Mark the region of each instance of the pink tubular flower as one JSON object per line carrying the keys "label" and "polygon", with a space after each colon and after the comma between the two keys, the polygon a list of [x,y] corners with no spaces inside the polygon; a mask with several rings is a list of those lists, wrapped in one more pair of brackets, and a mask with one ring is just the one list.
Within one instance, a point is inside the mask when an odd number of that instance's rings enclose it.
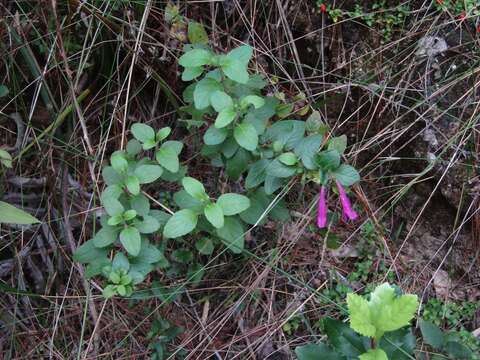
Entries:
{"label": "pink tubular flower", "polygon": [[354,211],[352,207],[349,199],[344,189],[341,184],[337,181],[337,186],[339,193],[341,203],[342,207],[342,216],[348,220],[355,220],[358,216],[358,214]]}
{"label": "pink tubular flower", "polygon": [[326,227],[327,223],[327,208],[326,193],[324,185],[323,187],[322,185],[318,202],[317,223],[318,228],[322,228]]}

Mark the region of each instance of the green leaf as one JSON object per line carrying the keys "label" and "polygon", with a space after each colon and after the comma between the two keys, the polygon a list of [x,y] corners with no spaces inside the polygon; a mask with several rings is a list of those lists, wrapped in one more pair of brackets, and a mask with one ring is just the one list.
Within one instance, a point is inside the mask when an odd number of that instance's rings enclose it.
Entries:
{"label": "green leaf", "polygon": [[209,51],[202,49],[194,49],[187,52],[179,58],[179,65],[186,67],[196,67],[209,64],[212,60],[212,55]]}
{"label": "green leaf", "polygon": [[106,183],[109,186],[122,184],[123,180],[123,176],[116,171],[110,166],[105,166],[102,171],[102,175],[103,179]]}
{"label": "green leaf", "polygon": [[266,173],[271,176],[279,178],[287,178],[293,176],[296,172],[296,168],[294,167],[287,166],[283,164],[278,160],[280,159],[273,159],[275,160],[271,161],[266,170]]}
{"label": "green leaf", "polygon": [[203,208],[203,203],[189,194],[184,190],[180,190],[173,195],[174,202],[182,209],[186,208],[194,210],[196,212],[201,212]]}
{"label": "green leaf", "polygon": [[215,123],[215,127],[218,128],[223,128],[228,125],[236,118],[237,114],[233,107],[229,107],[231,108],[226,108],[220,111],[216,118]]}
{"label": "green leaf", "polygon": [[250,202],[249,198],[243,195],[238,194],[234,193],[228,193],[222,195],[218,198],[217,203],[222,209],[225,216],[230,216],[238,214],[244,211],[250,207]]}
{"label": "green leaf", "polygon": [[189,40],[191,44],[207,44],[208,42],[208,36],[202,24],[194,21],[191,21],[188,25],[188,40]]}
{"label": "green leaf", "polygon": [[123,206],[117,199],[113,198],[106,198],[102,203],[108,215],[113,216],[119,215],[123,214],[124,210]]}
{"label": "green leaf", "polygon": [[388,358],[386,354],[383,350],[379,349],[369,349],[368,352],[361,355],[359,357],[360,360],[388,360]]}
{"label": "green leaf", "polygon": [[194,230],[197,224],[198,218],[194,211],[187,209],[182,209],[174,214],[168,221],[164,227],[163,236],[166,238],[175,238],[186,235]]}
{"label": "green leaf", "polygon": [[215,127],[216,126],[210,126],[205,133],[203,137],[203,139],[206,145],[214,145],[221,144],[226,138],[228,134],[228,130],[224,128],[220,129]]}
{"label": "green leaf", "polygon": [[201,66],[197,66],[199,67],[188,67],[183,70],[181,77],[182,81],[187,82],[192,80],[196,78],[202,74],[204,70],[205,69]]}
{"label": "green leaf", "polygon": [[176,173],[179,169],[179,162],[178,155],[174,149],[170,146],[166,146],[165,142],[156,153],[156,159],[158,163],[172,173]]}
{"label": "green leaf", "polygon": [[171,128],[169,127],[164,127],[157,131],[157,132],[155,136],[155,140],[158,142],[162,141],[167,138],[170,134],[171,132]]}
{"label": "green leaf", "polygon": [[225,245],[227,245],[229,250],[236,254],[238,254],[242,252],[244,248],[244,229],[241,223],[236,218],[230,217],[226,217],[224,220],[224,225],[222,228],[215,230],[217,231],[217,235],[221,238]]}
{"label": "green leaf", "polygon": [[206,205],[204,209],[204,214],[207,219],[214,227],[218,229],[223,227],[224,225],[224,214],[221,206],[215,203],[211,203],[207,205]]}
{"label": "green leaf", "polygon": [[138,177],[134,176],[128,176],[125,182],[125,184],[129,192],[133,195],[138,195],[140,192],[140,183]]}
{"label": "green leaf", "polygon": [[10,154],[6,151],[2,149],[0,149],[0,164],[8,168],[12,168],[12,158]]}
{"label": "green leaf", "polygon": [[445,344],[444,348],[445,352],[456,359],[472,359],[473,354],[471,350],[469,349],[464,345],[458,342],[449,341]]}
{"label": "green leaf", "polygon": [[242,84],[246,84],[249,79],[249,75],[247,71],[247,67],[253,52],[252,48],[249,46],[240,46],[230,52],[220,60],[220,64],[223,72],[228,78],[234,81]]}
{"label": "green leaf", "polygon": [[156,218],[152,216],[144,216],[142,221],[135,224],[135,226],[139,231],[140,233],[145,234],[150,234],[155,232],[160,229],[160,224]]}
{"label": "green leaf", "polygon": [[112,270],[117,271],[119,270],[123,270],[127,272],[129,270],[130,266],[129,260],[127,258],[123,253],[119,252],[115,254],[115,255],[112,262]]}
{"label": "green leaf", "polygon": [[118,229],[114,227],[106,226],[97,232],[93,239],[93,244],[97,247],[102,248],[108,246],[112,244],[117,240],[119,232],[119,229]]}
{"label": "green leaf", "polygon": [[347,146],[347,137],[346,135],[342,135],[342,136],[331,138],[328,143],[328,150],[335,150],[341,155],[343,154]]}
{"label": "green leaf", "polygon": [[135,256],[139,254],[141,246],[141,238],[138,229],[132,226],[128,226],[123,229],[120,233],[120,241],[124,248],[130,255]]}
{"label": "green leaf", "polygon": [[292,150],[303,140],[305,132],[305,122],[296,120],[285,120],[274,123],[271,127],[269,127],[265,133],[265,140],[273,142],[278,141],[283,145],[286,150]]}
{"label": "green leaf", "polygon": [[207,108],[210,104],[210,99],[212,94],[216,91],[223,89],[219,82],[212,78],[204,78],[198,82],[195,87],[193,94],[195,108],[199,110]]}
{"label": "green leaf", "polygon": [[94,262],[88,264],[85,269],[85,277],[86,279],[90,279],[97,275],[101,274],[103,269],[111,264],[111,262],[109,258],[105,257],[101,258],[96,258]]}
{"label": "green leaf", "polygon": [[294,165],[297,163],[298,159],[296,155],[292,152],[282,153],[278,158],[278,160],[282,163],[289,166]]}
{"label": "green leaf", "polygon": [[325,171],[329,171],[334,170],[338,168],[340,164],[340,154],[335,150],[327,150],[321,152],[317,155],[316,162],[321,169]]}
{"label": "green leaf", "polygon": [[444,335],[441,329],[432,322],[421,319],[420,318],[419,323],[420,328],[424,341],[435,349],[439,350],[443,347],[445,339],[444,340]]}
{"label": "green leaf", "polygon": [[190,250],[185,248],[181,248],[181,249],[174,250],[172,253],[173,258],[177,261],[185,264],[191,262],[193,259],[193,254]]}
{"label": "green leaf", "polygon": [[146,184],[151,183],[155,181],[159,178],[160,178],[163,172],[163,168],[157,165],[141,165],[135,169],[134,173],[135,175],[138,179],[140,184]]}
{"label": "green leaf", "polygon": [[218,90],[212,93],[210,98],[210,102],[213,107],[215,111],[219,112],[226,108],[232,108],[233,110],[233,101],[231,97],[226,93],[224,91]]}
{"label": "green leaf", "polygon": [[237,180],[243,172],[247,170],[249,162],[251,158],[251,154],[242,148],[237,150],[235,154],[232,158],[226,160],[226,171],[228,176],[233,180]]}
{"label": "green leaf", "polygon": [[205,189],[202,183],[199,181],[191,177],[184,177],[182,180],[182,185],[187,193],[196,199],[201,201],[204,200],[208,199],[208,195],[206,194]]}
{"label": "green leaf", "polygon": [[294,153],[301,159],[303,164],[307,169],[311,170],[315,170],[317,167],[315,160],[316,155],[318,152],[322,143],[323,139],[321,135],[311,135],[306,137],[295,146]]}
{"label": "green leaf", "polygon": [[155,133],[152,127],[149,126],[145,124],[140,123],[136,123],[132,125],[131,130],[134,137],[139,141],[143,143],[144,143],[150,140],[150,141],[154,141],[155,139]]}
{"label": "green leaf", "polygon": [[214,246],[212,240],[208,238],[202,238],[198,240],[197,240],[195,244],[196,249],[202,254],[205,255],[210,255],[212,254],[214,250]]}
{"label": "green leaf", "polygon": [[117,287],[115,285],[111,285],[111,284],[105,287],[102,292],[102,296],[106,299],[110,299],[111,298],[115,295],[116,295],[117,291]]}
{"label": "green leaf", "polygon": [[322,343],[318,344],[310,344],[298,347],[295,349],[295,353],[298,359],[299,360],[341,360],[341,356],[330,348],[330,347],[325,344]]}
{"label": "green leaf", "polygon": [[104,258],[108,255],[109,249],[103,248],[99,248],[95,247],[93,239],[86,242],[76,249],[73,255],[73,261],[81,263],[91,263],[97,261],[97,259]]}
{"label": "green leaf", "polygon": [[142,147],[141,143],[137,140],[136,139],[132,139],[128,141],[126,148],[127,153],[131,156],[133,156],[137,155],[142,151]]}
{"label": "green leaf", "polygon": [[408,360],[412,359],[412,355],[415,349],[416,345],[416,339],[412,332],[410,328],[405,328],[394,331],[386,333],[380,340],[378,344],[378,347],[385,351],[389,359],[402,360]]}
{"label": "green leaf", "polygon": [[119,173],[125,173],[128,167],[128,163],[123,154],[119,152],[117,152],[111,155],[111,164],[114,170],[118,172]]}
{"label": "green leaf", "polygon": [[332,172],[332,176],[337,180],[344,186],[350,186],[360,181],[360,177],[356,169],[349,165],[341,164],[337,169]]}
{"label": "green leaf", "polygon": [[348,325],[338,320],[330,318],[325,318],[323,324],[329,341],[335,350],[339,352],[340,354],[350,358],[355,358],[366,351],[368,350],[370,340],[366,337],[362,337],[354,332]]}
{"label": "green leaf", "polygon": [[253,164],[250,168],[249,172],[245,181],[245,185],[247,189],[253,188],[261,184],[265,179],[267,174],[266,170],[270,163],[270,161],[265,159],[261,159]]}
{"label": "green leaf", "polygon": [[247,150],[252,151],[256,149],[258,144],[258,135],[253,125],[245,123],[237,125],[234,130],[234,137],[239,145]]}
{"label": "green leaf", "polygon": [[130,198],[130,207],[137,212],[138,215],[143,216],[147,215],[149,213],[150,209],[150,203],[148,199],[145,195],[141,194],[136,195],[138,196],[134,196]]}
{"label": "green leaf", "polygon": [[0,201],[0,223],[14,224],[25,225],[40,223],[40,221],[31,215],[24,211],[5,202]]}
{"label": "green leaf", "polygon": [[0,98],[3,97],[7,96],[9,92],[9,89],[4,85],[0,85]]}
{"label": "green leaf", "polygon": [[178,155],[180,154],[183,148],[183,143],[179,141],[170,140],[163,143],[162,147],[170,149]]}
{"label": "green leaf", "polygon": [[372,322],[369,305],[368,301],[362,297],[356,294],[348,293],[347,296],[347,301],[348,309],[350,316],[350,324],[351,328],[361,335],[371,337],[375,337],[376,333],[376,329]]}
{"label": "green leaf", "polygon": [[249,104],[253,105],[255,109],[258,109],[265,105],[265,102],[263,98],[259,96],[255,95],[247,95],[249,96],[245,96],[241,101],[240,104],[242,108],[246,108]]}
{"label": "green leaf", "polygon": [[382,337],[384,333],[396,330],[408,325],[412,319],[418,306],[417,296],[411,294],[399,296],[395,296],[395,289],[387,283],[378,286],[371,294],[368,302],[360,296],[353,294],[347,294],[347,303],[350,316],[350,323],[352,328],[359,333],[363,335],[373,337],[378,340]]}
{"label": "green leaf", "polygon": [[267,175],[265,179],[264,186],[266,195],[270,195],[274,193],[274,192],[284,185],[284,178],[279,178],[274,176],[268,175]]}
{"label": "green leaf", "polygon": [[123,222],[124,220],[122,214],[116,214],[108,219],[107,224],[110,226],[115,226]]}
{"label": "green leaf", "polygon": [[132,259],[132,264],[136,264],[145,263],[152,264],[165,261],[166,260],[163,254],[157,247],[151,244],[146,241],[142,241],[141,249],[139,253],[136,257]]}

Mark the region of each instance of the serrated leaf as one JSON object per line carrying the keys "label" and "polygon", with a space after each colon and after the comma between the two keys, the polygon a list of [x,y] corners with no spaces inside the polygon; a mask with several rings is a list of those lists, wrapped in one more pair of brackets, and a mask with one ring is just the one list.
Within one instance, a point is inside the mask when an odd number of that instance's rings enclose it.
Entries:
{"label": "serrated leaf", "polygon": [[249,79],[249,75],[247,71],[247,67],[253,52],[252,48],[249,46],[241,46],[231,51],[225,56],[221,58],[220,63],[222,70],[228,78],[234,81],[242,84],[246,84]]}
{"label": "serrated leaf", "polygon": [[340,154],[335,150],[327,150],[319,153],[316,158],[316,164],[324,171],[331,171],[336,169],[339,167],[341,158],[340,159]]}
{"label": "serrated leaf", "polygon": [[28,213],[14,206],[0,200],[0,223],[14,224],[25,225],[40,223],[40,221]]}
{"label": "serrated leaf", "polygon": [[148,214],[150,210],[150,203],[148,199],[145,195],[141,194],[136,195],[138,196],[134,196],[130,198],[130,207],[136,211],[138,215],[143,216],[148,215]]}
{"label": "serrated leaf", "polygon": [[119,252],[115,254],[115,255],[112,262],[112,270],[116,271],[121,270],[128,271],[130,267],[130,265],[129,261],[126,256],[123,253]]}
{"label": "serrated leaf", "polygon": [[132,226],[128,226],[123,229],[120,233],[120,241],[125,250],[132,256],[137,256],[140,251],[141,245],[141,238],[138,229]]}
{"label": "serrated leaf", "polygon": [[122,204],[116,199],[112,197],[111,197],[104,199],[103,203],[102,203],[108,215],[113,216],[119,215],[123,214],[124,210],[124,208]]}
{"label": "serrated leaf", "polygon": [[232,158],[226,160],[226,171],[228,176],[233,180],[237,180],[243,172],[247,170],[249,162],[251,159],[251,154],[242,148],[237,150],[235,154]]}
{"label": "serrated leaf", "polygon": [[258,144],[258,135],[253,125],[247,123],[243,123],[237,125],[234,129],[234,137],[239,145],[247,150],[252,151],[256,149]]}
{"label": "serrated leaf", "polygon": [[375,337],[376,332],[376,328],[372,323],[369,305],[367,300],[356,294],[350,293],[347,296],[347,301],[348,309],[350,316],[350,324],[351,328],[361,335],[371,337]]}
{"label": "serrated leaf", "polygon": [[136,139],[132,139],[128,141],[126,148],[127,153],[132,156],[138,155],[142,150],[142,146],[140,142]]}
{"label": "serrated leaf", "polygon": [[388,358],[386,354],[383,350],[379,349],[371,349],[367,352],[359,356],[359,359],[362,360],[388,360]]}
{"label": "serrated leaf", "polygon": [[444,348],[445,352],[451,356],[456,359],[472,359],[472,355],[473,355],[472,351],[469,349],[464,345],[458,342],[449,341],[445,344]]}
{"label": "serrated leaf", "polygon": [[255,95],[248,95],[241,99],[240,105],[244,108],[245,108],[249,105],[253,105],[255,109],[258,109],[265,105],[265,102],[263,98],[259,96]]}
{"label": "serrated leaf", "polygon": [[110,166],[105,166],[102,171],[102,175],[103,179],[107,185],[111,186],[114,185],[118,185],[122,183],[123,181],[123,176],[120,174]]}
{"label": "serrated leaf", "polygon": [[189,51],[182,55],[179,59],[179,65],[186,67],[196,67],[206,65],[210,63],[212,59],[212,55],[209,51],[202,49],[194,49]]}
{"label": "serrated leaf", "polygon": [[187,234],[194,230],[197,224],[198,218],[194,211],[187,209],[182,209],[174,214],[167,222],[164,228],[163,235],[166,238],[176,238]]}
{"label": "serrated leaf", "polygon": [[159,129],[156,134],[155,136],[155,140],[158,142],[162,141],[168,137],[172,131],[170,127],[164,127],[160,129]]}
{"label": "serrated leaf", "polygon": [[221,206],[215,203],[211,203],[207,205],[206,205],[204,209],[204,214],[207,219],[214,227],[218,229],[223,227],[224,225],[224,214]]}
{"label": "serrated leaf", "polygon": [[324,327],[329,341],[335,350],[338,351],[341,355],[353,358],[357,357],[368,349],[370,340],[366,337],[363,337],[357,334],[346,324],[338,320],[330,318],[324,319]]}

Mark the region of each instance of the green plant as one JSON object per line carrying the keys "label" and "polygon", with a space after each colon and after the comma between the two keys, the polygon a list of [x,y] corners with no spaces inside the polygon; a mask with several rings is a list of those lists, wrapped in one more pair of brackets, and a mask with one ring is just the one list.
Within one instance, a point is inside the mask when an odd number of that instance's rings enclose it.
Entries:
{"label": "green plant", "polygon": [[[153,322],[151,328],[147,336],[147,338],[150,342],[149,346],[152,350],[151,360],[163,360],[171,357],[172,353],[168,350],[167,346],[180,335],[184,332],[184,328],[172,325],[168,320],[164,319],[159,319],[155,318]],[[184,351],[180,350],[175,353],[175,359],[182,359],[188,354]]]}
{"label": "green plant", "polygon": [[409,354],[412,354],[415,346],[415,339],[410,328],[407,327],[413,318],[418,305],[417,296],[409,294],[405,295],[399,295],[396,288],[386,283],[376,287],[368,300],[354,293],[347,293],[347,305],[350,318],[350,327],[340,321],[328,318],[324,320],[324,326],[329,343],[310,344],[296,348],[295,352],[300,360],[331,359],[347,359],[358,358],[362,360],[403,359],[408,359]]}
{"label": "green plant", "polygon": [[454,331],[450,332],[444,332],[436,325],[432,322],[420,319],[419,324],[424,341],[434,349],[448,355],[448,358],[441,355],[435,355],[433,359],[474,359],[474,358],[478,359],[478,355],[474,357],[474,353],[469,348],[463,344],[463,341],[459,333]]}
{"label": "green plant", "polygon": [[[325,139],[328,128],[321,120],[318,112],[313,112],[307,120],[282,120],[270,124],[269,120],[282,109],[277,98],[260,94],[266,83],[258,74],[250,75],[247,68],[253,52],[249,46],[241,46],[225,54],[216,54],[209,48],[201,27],[198,23],[189,23],[188,36],[193,44],[185,46],[186,53],[180,57],[179,64],[184,67],[182,80],[198,80],[185,89],[184,97],[189,106],[183,107],[183,113],[193,116],[187,122],[190,126],[204,124],[206,116],[215,118],[203,136],[204,144],[201,154],[211,159],[213,165],[224,167],[231,180],[238,180],[243,173],[248,171],[245,181],[246,195],[231,192],[218,195],[208,194],[202,182],[186,175],[186,168],[180,166],[179,155],[183,147],[183,142],[166,140],[172,132],[168,126],[157,131],[145,124],[137,123],[132,125],[131,132],[134,138],[127,142],[126,150],[116,151],[110,156],[110,165],[105,167],[101,173],[107,186],[100,198],[107,214],[101,218],[101,229],[75,252],[74,260],[87,264],[86,277],[102,274],[108,281],[103,293],[107,298],[116,295],[129,296],[152,270],[169,268],[167,275],[186,271],[191,281],[199,281],[204,273],[199,257],[211,255],[222,243],[233,254],[243,253],[246,224],[255,225],[263,224],[267,218],[284,221],[289,219],[289,214],[282,200],[274,201],[274,192],[296,176],[304,182],[320,183],[323,189],[330,180],[335,180],[343,205],[347,204],[349,219],[353,213],[342,185],[348,187],[359,180],[359,175],[353,167],[340,162],[347,145],[346,136]],[[151,208],[149,199],[141,189],[159,180],[180,182],[183,188],[168,198],[177,209],[167,212]],[[165,244],[170,238],[175,240],[170,262],[164,254]],[[148,238],[161,233],[163,238],[161,245],[153,245]],[[321,214],[326,218],[326,205]],[[113,253],[113,262],[108,255]],[[114,266],[117,256],[119,264]]]}
{"label": "green plant", "polygon": [[[8,224],[27,225],[38,223],[40,223],[40,221],[28,213],[20,209],[5,202],[0,201],[0,224],[4,223]],[[0,166],[8,168],[12,168],[12,157],[6,150],[0,149]],[[5,86],[0,86],[0,97],[4,96],[8,94],[8,90]]]}
{"label": "green plant", "polygon": [[452,14],[457,17],[460,17],[462,21],[465,17],[473,17],[480,15],[480,6],[477,0],[431,0],[436,9]]}
{"label": "green plant", "polygon": [[433,298],[428,300],[423,307],[423,315],[424,319],[428,320],[440,326],[445,326],[449,328],[455,328],[462,327],[462,322],[469,321],[474,317],[475,312],[478,308],[477,304],[469,302],[458,303],[450,302],[445,302],[437,298]]}

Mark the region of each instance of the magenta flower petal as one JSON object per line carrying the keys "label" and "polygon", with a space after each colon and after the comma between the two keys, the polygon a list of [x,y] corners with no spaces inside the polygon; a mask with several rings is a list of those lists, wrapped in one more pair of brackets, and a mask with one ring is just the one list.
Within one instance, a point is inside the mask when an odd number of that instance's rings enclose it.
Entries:
{"label": "magenta flower petal", "polygon": [[352,207],[349,199],[344,189],[341,184],[337,181],[337,186],[339,193],[341,203],[342,207],[342,216],[348,220],[355,220],[358,216],[358,214],[354,211]]}
{"label": "magenta flower petal", "polygon": [[323,228],[327,226],[327,208],[326,193],[325,188],[326,187],[322,186],[320,192],[320,194],[318,204],[317,221],[317,225],[319,228]]}

